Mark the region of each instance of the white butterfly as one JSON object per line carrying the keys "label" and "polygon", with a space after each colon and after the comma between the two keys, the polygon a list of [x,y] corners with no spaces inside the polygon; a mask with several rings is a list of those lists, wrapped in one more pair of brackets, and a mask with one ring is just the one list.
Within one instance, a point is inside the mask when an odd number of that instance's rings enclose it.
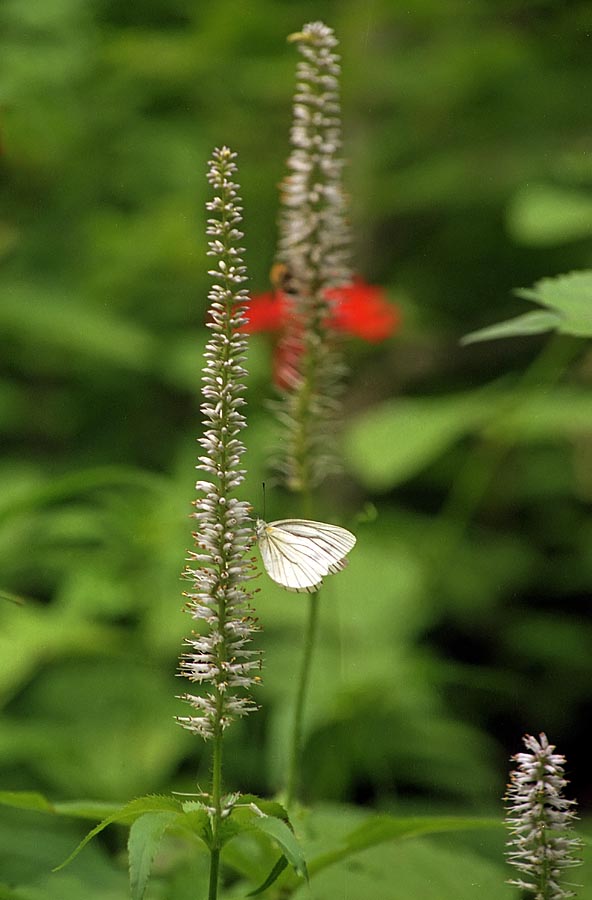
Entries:
{"label": "white butterfly", "polygon": [[346,556],[356,544],[356,537],[346,529],[330,524],[302,519],[283,519],[268,523],[258,518],[256,522],[256,535],[264,566],[271,579],[291,591],[312,593],[319,589],[324,576],[342,570],[347,564]]}

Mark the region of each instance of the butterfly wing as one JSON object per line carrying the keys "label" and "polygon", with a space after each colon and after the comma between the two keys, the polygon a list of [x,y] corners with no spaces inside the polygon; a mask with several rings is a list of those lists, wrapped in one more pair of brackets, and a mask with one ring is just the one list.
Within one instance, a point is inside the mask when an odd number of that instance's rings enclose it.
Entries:
{"label": "butterfly wing", "polygon": [[289,590],[314,592],[320,585],[323,575],[327,573],[319,565],[315,557],[314,550],[307,541],[283,532],[272,524],[262,523],[262,527],[258,531],[258,541],[263,563],[268,575],[275,581]]}
{"label": "butterfly wing", "polygon": [[355,544],[356,538],[348,530],[329,524],[300,519],[286,519],[267,524],[260,519],[257,524],[257,533],[262,559],[267,572],[272,579],[289,590],[314,592],[319,588],[324,576],[342,570],[347,564],[345,557]]}

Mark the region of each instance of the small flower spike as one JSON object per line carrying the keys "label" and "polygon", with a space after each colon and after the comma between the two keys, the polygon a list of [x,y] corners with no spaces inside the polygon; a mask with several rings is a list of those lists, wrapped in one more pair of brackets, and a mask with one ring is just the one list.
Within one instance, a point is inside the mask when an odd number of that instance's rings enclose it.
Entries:
{"label": "small flower spike", "polygon": [[523,876],[508,882],[523,891],[532,894],[535,900],[565,900],[576,896],[574,892],[561,885],[564,870],[578,865],[582,862],[574,855],[581,849],[581,840],[574,835],[572,827],[577,817],[574,811],[575,801],[563,798],[562,792],[567,783],[564,774],[565,757],[554,752],[556,748],[549,743],[545,734],[541,733],[538,740],[528,735],[523,738],[527,752],[518,753],[512,758],[518,765],[511,775],[506,797],[507,811],[506,822],[511,836],[507,853],[508,862],[519,870]]}
{"label": "small flower spike", "polygon": [[282,360],[281,396],[276,406],[277,417],[283,428],[281,457],[278,462],[279,474],[291,490],[308,492],[338,466],[334,443],[340,420],[340,398],[343,388],[344,365],[337,344],[333,310],[338,305],[330,290],[350,284],[349,250],[350,238],[346,217],[346,200],[342,184],[341,129],[339,94],[339,57],[335,52],[337,41],[332,30],[321,22],[312,22],[291,37],[302,57],[298,65],[291,134],[292,149],[287,164],[289,172],[282,184],[278,262],[285,272],[283,279],[286,304],[285,328],[280,340],[280,356]]}
{"label": "small flower spike", "polygon": [[347,204],[342,182],[343,168],[339,90],[340,64],[335,48],[338,42],[332,29],[320,21],[306,24],[302,31],[289,37],[296,44],[302,57],[297,68],[297,83],[294,98],[291,138],[292,150],[287,162],[289,173],[282,184],[279,259],[289,268],[295,293],[313,296],[321,281],[323,289],[349,283],[351,279],[349,260],[350,233],[346,218]]}
{"label": "small flower spike", "polygon": [[259,682],[260,653],[249,648],[252,633],[258,629],[249,609],[251,594],[246,587],[252,565],[246,557],[252,538],[253,528],[247,503],[236,498],[235,492],[244,480],[241,458],[246,448],[239,437],[247,422],[240,409],[245,404],[243,378],[247,374],[243,366],[248,337],[242,330],[247,293],[241,286],[246,280],[246,270],[241,257],[243,249],[236,244],[244,236],[238,228],[242,212],[237,184],[231,179],[236,171],[235,154],[225,147],[216,150],[210,163],[208,179],[217,195],[206,207],[215,217],[208,219],[209,255],[216,259],[216,266],[209,273],[215,281],[209,293],[210,305],[208,326],[212,333],[206,347],[201,407],[205,422],[204,436],[199,439],[203,452],[197,468],[206,473],[209,480],[198,481],[196,487],[203,494],[195,502],[197,527],[195,552],[191,552],[185,577],[192,581],[186,609],[193,618],[202,623],[202,631],[185,640],[189,650],[180,660],[180,674],[203,688],[200,697],[187,692],[183,697],[193,708],[193,715],[178,718],[179,724],[207,740],[219,736],[232,720],[257,708],[248,694],[249,687]]}

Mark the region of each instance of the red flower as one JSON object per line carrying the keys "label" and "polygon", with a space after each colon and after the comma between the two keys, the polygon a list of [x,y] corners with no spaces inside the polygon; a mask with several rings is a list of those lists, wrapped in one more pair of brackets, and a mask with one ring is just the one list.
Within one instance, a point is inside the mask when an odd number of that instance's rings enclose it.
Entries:
{"label": "red flower", "polygon": [[251,333],[279,331],[282,327],[283,322],[287,312],[287,305],[285,295],[274,291],[254,296],[248,300],[246,314],[248,322],[244,327],[244,331]]}
{"label": "red flower", "polygon": [[[351,284],[327,290],[326,295],[332,306],[328,323],[337,331],[358,337],[369,342],[379,342],[386,339],[398,329],[401,319],[400,309],[386,300],[382,288],[370,285],[357,278]],[[243,327],[248,333],[284,331],[289,313],[289,300],[281,290],[255,295],[247,304],[246,316],[249,322]],[[281,386],[288,387],[287,369],[293,370],[297,357],[298,342],[294,342],[288,355],[291,359],[285,359],[287,348],[285,342],[280,340],[276,354],[274,380]]]}
{"label": "red flower", "polygon": [[[329,289],[325,295],[332,303],[333,309],[329,324],[336,330],[359,337],[370,342],[378,342],[386,339],[398,329],[401,318],[399,308],[385,300],[383,288],[367,284],[358,278],[352,284],[342,287]],[[244,327],[248,333],[280,331],[286,323],[288,304],[285,294],[280,291],[273,291],[254,296],[248,303],[246,315],[249,321]]]}
{"label": "red flower", "polygon": [[384,340],[394,333],[400,325],[401,317],[399,308],[387,302],[382,288],[367,284],[357,277],[351,284],[340,288],[334,288],[327,291],[326,297],[334,303],[331,324],[335,329],[361,338],[369,342],[378,342]]}

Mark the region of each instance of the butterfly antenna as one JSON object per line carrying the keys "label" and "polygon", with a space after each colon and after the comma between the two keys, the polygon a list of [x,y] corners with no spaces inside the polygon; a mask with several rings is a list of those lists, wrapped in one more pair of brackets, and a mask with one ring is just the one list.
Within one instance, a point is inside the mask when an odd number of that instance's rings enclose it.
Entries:
{"label": "butterfly antenna", "polygon": [[262,483],[262,487],[263,509],[263,519],[266,520],[266,485],[264,481]]}

